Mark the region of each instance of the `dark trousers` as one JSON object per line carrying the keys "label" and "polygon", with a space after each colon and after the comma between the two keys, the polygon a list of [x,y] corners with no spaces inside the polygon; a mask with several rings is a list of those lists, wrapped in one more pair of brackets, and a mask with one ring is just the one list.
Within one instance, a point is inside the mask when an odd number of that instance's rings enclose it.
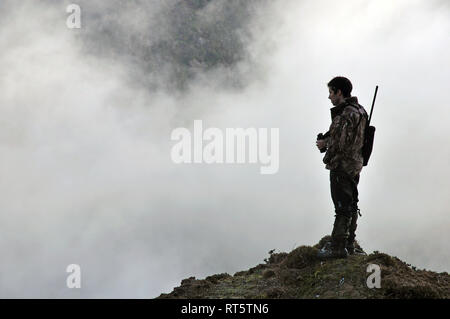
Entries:
{"label": "dark trousers", "polygon": [[336,215],[343,215],[351,218],[358,210],[358,191],[357,187],[359,182],[359,174],[352,178],[351,176],[344,172],[336,170],[330,170],[330,176],[331,196],[335,207],[335,211]]}
{"label": "dark trousers", "polygon": [[359,212],[357,202],[358,204],[358,191],[357,187],[359,182],[359,173],[357,176],[353,177],[344,172],[336,170],[330,170],[330,178],[331,194],[335,209],[336,216],[332,234],[332,238],[339,240],[338,238],[345,239],[348,246],[354,242],[356,235],[357,221]]}

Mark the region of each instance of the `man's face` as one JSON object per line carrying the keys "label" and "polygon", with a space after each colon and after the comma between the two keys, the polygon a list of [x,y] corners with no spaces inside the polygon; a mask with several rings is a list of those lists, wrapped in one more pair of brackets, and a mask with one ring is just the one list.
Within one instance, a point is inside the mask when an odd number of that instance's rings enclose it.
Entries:
{"label": "man's face", "polygon": [[331,101],[331,103],[335,106],[339,105],[340,103],[344,102],[344,99],[341,90],[337,90],[335,93],[330,87],[328,87],[329,91],[329,97],[328,97]]}

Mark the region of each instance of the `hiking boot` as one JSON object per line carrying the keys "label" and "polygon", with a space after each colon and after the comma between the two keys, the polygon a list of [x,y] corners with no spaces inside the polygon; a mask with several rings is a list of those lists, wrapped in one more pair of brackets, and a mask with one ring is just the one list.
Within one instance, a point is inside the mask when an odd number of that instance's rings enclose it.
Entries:
{"label": "hiking boot", "polygon": [[323,248],[319,251],[317,257],[321,259],[336,258],[345,258],[349,255],[345,247],[349,236],[349,227],[351,222],[351,218],[341,214],[338,215],[336,215],[332,233],[331,238],[331,242],[328,246],[326,243]]}
{"label": "hiking boot", "polygon": [[359,209],[356,209],[351,215],[351,222],[349,228],[349,234],[347,246],[347,250],[349,250],[349,248],[353,250],[354,248],[355,247],[351,247],[350,243],[353,244],[356,236],[356,232],[357,226],[358,215],[361,215]]}
{"label": "hiking boot", "polygon": [[361,216],[360,209],[355,209],[357,210],[352,213],[351,221],[349,229],[349,236],[347,240],[347,243],[346,248],[350,256],[355,254],[358,255],[368,255],[359,247],[360,246],[355,244],[355,240],[356,234],[358,215]]}
{"label": "hiking boot", "polygon": [[347,243],[346,248],[349,255],[367,255],[361,248],[356,246],[354,241],[349,242],[348,240]]}
{"label": "hiking boot", "polygon": [[320,259],[345,258],[349,255],[345,247],[345,241],[341,240],[336,242],[336,240],[333,242],[327,242],[322,249],[318,252],[317,257]]}
{"label": "hiking boot", "polygon": [[354,242],[350,242],[352,243],[347,243],[346,248],[349,255],[351,255],[355,254],[355,246]]}

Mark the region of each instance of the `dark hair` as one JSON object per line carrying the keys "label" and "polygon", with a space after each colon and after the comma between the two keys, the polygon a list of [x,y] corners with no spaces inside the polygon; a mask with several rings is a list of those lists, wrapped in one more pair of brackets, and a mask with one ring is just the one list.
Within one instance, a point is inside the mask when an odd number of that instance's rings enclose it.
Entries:
{"label": "dark hair", "polygon": [[328,87],[335,93],[337,93],[337,90],[341,90],[342,93],[345,98],[351,96],[352,86],[352,84],[349,79],[339,76],[334,78],[328,83]]}

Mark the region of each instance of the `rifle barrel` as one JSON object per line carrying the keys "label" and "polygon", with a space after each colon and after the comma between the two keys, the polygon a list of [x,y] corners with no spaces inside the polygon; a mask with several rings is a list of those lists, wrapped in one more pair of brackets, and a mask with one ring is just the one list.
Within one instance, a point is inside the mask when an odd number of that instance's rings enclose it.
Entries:
{"label": "rifle barrel", "polygon": [[375,102],[377,94],[378,88],[378,84],[376,87],[374,96],[372,104],[369,118],[369,122],[368,125],[370,125],[372,115]]}

